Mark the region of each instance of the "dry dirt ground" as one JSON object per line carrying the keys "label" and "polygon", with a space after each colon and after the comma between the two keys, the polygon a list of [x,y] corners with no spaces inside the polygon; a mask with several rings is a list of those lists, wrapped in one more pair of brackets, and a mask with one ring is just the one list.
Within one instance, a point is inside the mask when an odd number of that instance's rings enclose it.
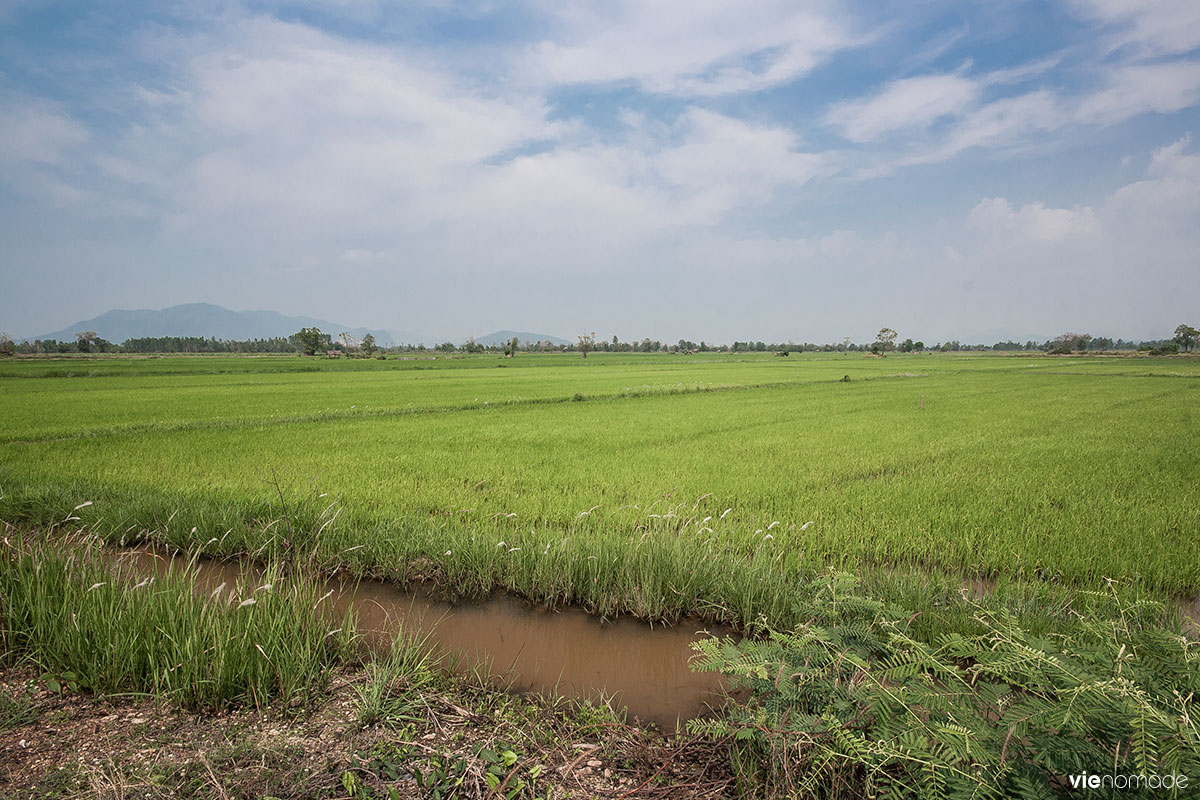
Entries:
{"label": "dry dirt ground", "polygon": [[681,735],[669,737],[614,721],[608,710],[534,697],[518,697],[459,680],[423,694],[403,715],[364,728],[359,722],[358,690],[365,679],[361,671],[338,674],[319,705],[302,711],[254,708],[208,714],[179,711],[143,697],[95,696],[65,687],[54,693],[34,671],[10,669],[0,671],[0,797],[18,800],[37,798],[256,798],[474,798],[478,797],[623,798],[733,797],[725,750],[709,742]]}

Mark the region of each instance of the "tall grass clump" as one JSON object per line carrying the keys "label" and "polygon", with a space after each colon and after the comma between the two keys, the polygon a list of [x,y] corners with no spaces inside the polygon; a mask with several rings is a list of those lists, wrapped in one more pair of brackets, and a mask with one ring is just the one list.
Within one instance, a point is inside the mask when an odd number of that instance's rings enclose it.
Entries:
{"label": "tall grass clump", "polygon": [[326,612],[316,583],[269,568],[253,582],[219,587],[209,595],[197,591],[194,563],[171,568],[160,578],[143,577],[105,563],[93,540],[71,542],[23,539],[5,540],[0,561],[0,619],[5,659],[33,664],[50,675],[68,675],[82,689],[98,692],[130,692],[151,694],[188,709],[212,709],[235,705],[280,702],[289,707],[305,705],[327,684],[332,669],[353,656],[356,637],[353,618],[336,619]]}
{"label": "tall grass clump", "polygon": [[1110,612],[1094,619],[1083,617],[1052,635],[1033,635],[1008,616],[977,607],[977,633],[944,632],[925,642],[911,635],[911,615],[859,593],[855,579],[840,572],[830,576],[809,610],[809,622],[790,631],[772,631],[768,639],[735,641],[710,639],[697,643],[696,670],[720,670],[750,692],[745,704],[732,705],[725,719],[690,723],[693,731],[727,737],[744,795],[828,798],[891,797],[952,798],[1059,797],[1089,775],[1109,776],[1125,796],[1186,797],[1200,784],[1200,734],[1194,701],[1200,691],[1200,642],[1156,626],[1161,610],[1112,595]]}
{"label": "tall grass clump", "polygon": [[402,631],[393,638],[389,651],[366,664],[365,681],[357,689],[357,721],[360,727],[365,728],[377,725],[394,726],[418,720],[423,708],[422,691],[431,688],[438,679],[436,668],[438,661],[429,644],[429,635],[413,636]]}

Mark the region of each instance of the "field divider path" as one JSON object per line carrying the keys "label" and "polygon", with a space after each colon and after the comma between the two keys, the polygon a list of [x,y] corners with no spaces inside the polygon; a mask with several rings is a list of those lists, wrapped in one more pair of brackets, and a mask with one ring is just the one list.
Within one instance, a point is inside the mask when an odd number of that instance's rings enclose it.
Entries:
{"label": "field divider path", "polygon": [[[200,430],[241,430],[300,424],[363,419],[381,419],[425,415],[431,415],[566,403],[641,399],[668,396],[748,391],[838,383],[836,379],[805,381],[779,381],[748,384],[713,384],[687,387],[667,386],[661,389],[638,390],[535,398],[525,398],[434,406],[352,410],[254,418],[194,420],[182,422],[121,425],[66,433],[50,433],[32,436],[13,433],[0,435],[0,445],[30,445],[42,443],[154,433],[167,433]],[[923,378],[928,375],[903,374],[860,378],[858,382]]]}

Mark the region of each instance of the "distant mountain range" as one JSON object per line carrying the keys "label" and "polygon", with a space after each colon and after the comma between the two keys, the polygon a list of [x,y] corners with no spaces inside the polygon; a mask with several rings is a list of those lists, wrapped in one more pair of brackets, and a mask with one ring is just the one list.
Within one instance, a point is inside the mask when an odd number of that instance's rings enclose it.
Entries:
{"label": "distant mountain range", "polygon": [[90,319],[78,322],[64,329],[27,339],[42,339],[73,340],[77,332],[92,330],[103,338],[118,344],[131,338],[176,336],[214,338],[225,340],[247,340],[290,336],[305,327],[316,327],[336,338],[342,331],[360,338],[368,333],[373,334],[380,345],[417,343],[435,344],[434,340],[417,333],[367,329],[313,318],[286,316],[274,311],[233,311],[209,303],[193,303],[174,306],[160,310],[112,310]]}
{"label": "distant mountain range", "polygon": [[475,337],[475,342],[486,347],[506,345],[513,337],[517,338],[519,344],[534,343],[546,341],[556,345],[566,345],[574,343],[564,339],[546,334],[506,330],[502,330],[480,337]]}
{"label": "distant mountain range", "polygon": [[[337,338],[343,331],[359,339],[368,333],[374,335],[379,346],[422,344],[430,347],[447,340],[409,331],[392,331],[354,327],[341,323],[306,317],[288,316],[272,311],[234,311],[209,303],[190,303],[157,310],[111,310],[58,331],[24,338],[29,341],[36,339],[45,340],[73,341],[77,333],[91,330],[106,340],[119,344],[130,338],[159,337],[198,337],[240,341],[289,336],[306,327],[315,327]],[[546,341],[559,345],[572,344],[567,340],[547,334],[502,330],[474,339],[483,346],[504,345],[515,336],[520,343]]]}

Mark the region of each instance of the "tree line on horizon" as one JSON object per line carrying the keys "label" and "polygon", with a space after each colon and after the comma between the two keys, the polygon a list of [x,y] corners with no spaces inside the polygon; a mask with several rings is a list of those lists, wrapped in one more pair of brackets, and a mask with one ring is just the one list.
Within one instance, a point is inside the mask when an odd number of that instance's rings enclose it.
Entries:
{"label": "tree line on horizon", "polygon": [[691,353],[710,352],[872,352],[878,354],[888,352],[1024,351],[1057,354],[1112,351],[1139,351],[1162,355],[1193,351],[1200,340],[1200,329],[1181,323],[1170,339],[1135,341],[1067,332],[1047,341],[1002,341],[991,344],[966,344],[953,340],[929,345],[909,338],[896,342],[898,334],[890,328],[882,328],[873,343],[854,343],[849,336],[837,343],[769,343],[759,340],[735,341],[731,344],[713,344],[682,339],[672,344],[648,338],[623,342],[615,335],[609,340],[596,340],[594,334],[584,334],[575,345],[562,345],[544,341],[518,342],[516,338],[502,343],[485,345],[470,338],[461,345],[446,341],[429,348],[420,343],[379,347],[371,334],[360,339],[344,332],[337,339],[315,328],[306,328],[290,336],[243,340],[175,336],[130,338],[119,344],[105,340],[94,331],[77,332],[75,341],[51,339],[15,342],[5,334],[0,334],[0,355],[14,355],[88,353],[186,353],[205,354],[279,353],[367,355],[409,352],[465,353],[570,352],[649,352]]}

